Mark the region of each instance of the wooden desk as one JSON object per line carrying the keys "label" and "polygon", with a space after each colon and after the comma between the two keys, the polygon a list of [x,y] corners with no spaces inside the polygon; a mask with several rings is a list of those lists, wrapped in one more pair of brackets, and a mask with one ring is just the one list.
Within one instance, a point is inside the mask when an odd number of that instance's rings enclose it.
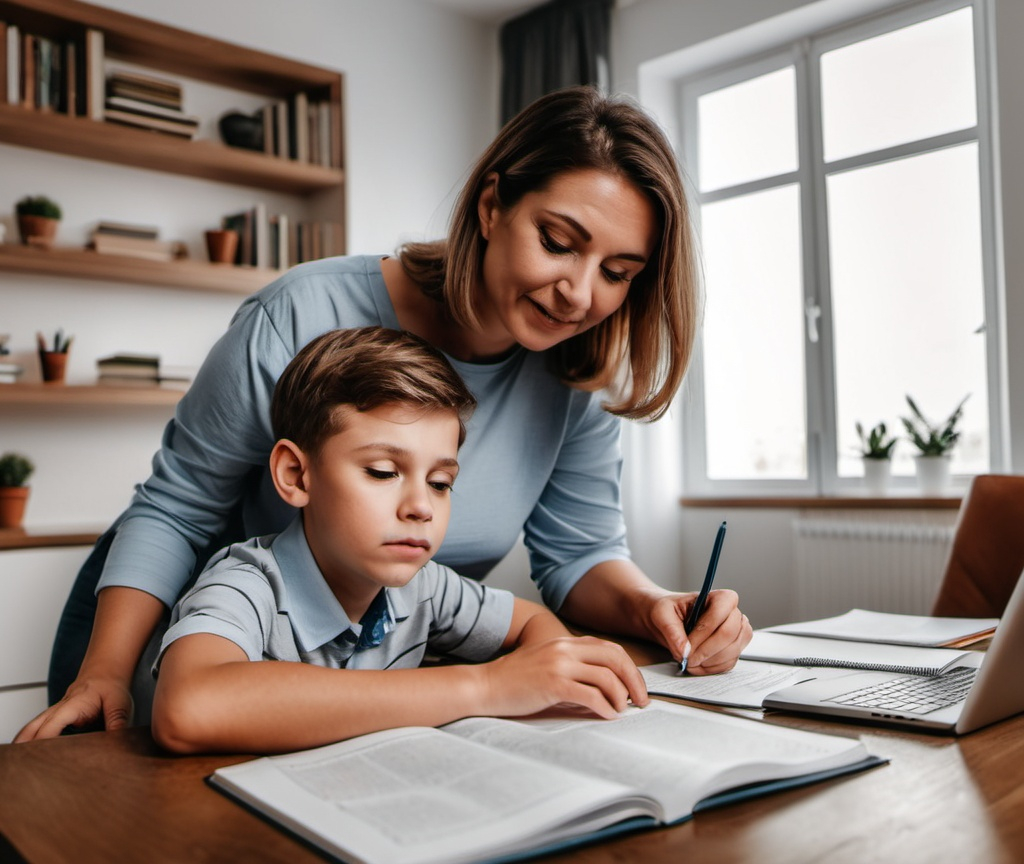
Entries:
{"label": "wooden desk", "polygon": [[[825,731],[861,734],[873,752],[892,759],[890,764],[856,775],[707,812],[678,827],[644,832],[536,861],[581,864],[688,862],[787,864],[814,862],[861,864],[865,862],[1007,864],[1024,861],[1024,715],[958,739],[889,732],[848,725],[774,716],[773,721]],[[157,750],[144,727],[112,733],[93,733],[19,745],[0,745],[0,861],[59,862],[148,862],[287,862],[293,864],[324,861],[320,856],[207,786],[203,780],[214,768],[246,758],[234,756],[172,757]]]}

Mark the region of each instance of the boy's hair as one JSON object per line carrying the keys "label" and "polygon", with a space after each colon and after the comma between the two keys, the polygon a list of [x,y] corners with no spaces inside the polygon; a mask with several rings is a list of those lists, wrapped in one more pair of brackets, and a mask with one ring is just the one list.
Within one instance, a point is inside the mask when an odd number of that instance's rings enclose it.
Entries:
{"label": "boy's hair", "polygon": [[270,411],[273,433],[276,439],[286,438],[309,454],[315,454],[329,437],[341,431],[344,417],[339,407],[350,406],[361,412],[395,403],[456,412],[459,420],[459,446],[465,440],[465,422],[476,406],[476,400],[443,353],[411,333],[374,326],[330,331],[314,339],[299,351],[283,372],[274,390]]}

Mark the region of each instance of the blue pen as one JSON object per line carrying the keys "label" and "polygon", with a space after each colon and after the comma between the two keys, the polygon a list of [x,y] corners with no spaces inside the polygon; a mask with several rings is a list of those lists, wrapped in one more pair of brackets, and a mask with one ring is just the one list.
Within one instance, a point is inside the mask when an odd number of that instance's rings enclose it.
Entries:
{"label": "blue pen", "polygon": [[[717,569],[720,555],[726,532],[726,520],[719,525],[705,578],[699,593],[684,623],[684,629],[688,635],[694,628],[703,611],[707,598],[712,586]],[[684,674],[687,668],[690,646],[688,640],[680,666],[680,674]]]}

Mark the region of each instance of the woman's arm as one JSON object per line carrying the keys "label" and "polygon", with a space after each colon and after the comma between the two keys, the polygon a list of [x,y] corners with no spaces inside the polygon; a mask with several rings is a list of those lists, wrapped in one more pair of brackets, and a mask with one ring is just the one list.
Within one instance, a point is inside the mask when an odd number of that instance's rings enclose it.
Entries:
{"label": "woman's arm", "polygon": [[68,726],[83,726],[101,720],[107,730],[120,728],[130,722],[132,711],[130,684],[136,664],[164,610],[163,604],[150,594],[130,588],[109,588],[99,592],[95,622],[87,651],[78,677],[61,700],[28,723],[14,739],[16,743],[41,738],[56,737]]}
{"label": "woman's arm", "polygon": [[656,585],[631,561],[611,560],[593,567],[573,586],[559,611],[562,616],[590,630],[638,637],[663,644],[676,660],[681,660],[688,640],[691,648],[687,670],[694,674],[712,674],[730,670],[753,635],[749,619],[738,609],[738,596],[733,590],[721,589],[711,591],[703,613],[693,631],[687,635],[682,623],[697,593],[673,593]]}

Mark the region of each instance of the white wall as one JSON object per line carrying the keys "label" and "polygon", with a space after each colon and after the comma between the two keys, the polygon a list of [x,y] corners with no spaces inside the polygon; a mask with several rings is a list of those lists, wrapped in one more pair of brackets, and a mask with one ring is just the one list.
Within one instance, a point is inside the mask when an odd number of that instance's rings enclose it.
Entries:
{"label": "white wall", "polygon": [[[498,122],[496,28],[413,0],[175,0],[99,0],[101,5],[268,52],[343,72],[349,251],[390,253],[401,240],[443,234],[453,196],[473,160],[492,137]],[[95,378],[95,358],[119,351],[157,352],[168,364],[197,366],[227,324],[241,296],[0,273],[0,332],[12,334],[11,349],[32,378],[39,378],[34,346],[35,331],[52,333],[58,326],[75,335],[68,375],[71,384]],[[107,523],[127,504],[134,484],[145,478],[170,408],[72,409],[48,407],[4,408],[0,418],[0,450],[23,450],[37,463],[27,514],[28,524]],[[47,194],[65,209],[58,243],[84,245],[91,227],[100,217],[159,225],[162,238],[187,240],[192,257],[204,257],[202,230],[215,226],[221,216],[262,200],[286,210],[295,203],[262,191],[133,169],[0,145],[0,219],[8,228],[8,242],[16,241],[12,213],[15,200],[26,194]],[[185,81],[185,109],[208,117],[201,134],[213,137],[216,115],[231,108],[249,109],[253,99]]]}

